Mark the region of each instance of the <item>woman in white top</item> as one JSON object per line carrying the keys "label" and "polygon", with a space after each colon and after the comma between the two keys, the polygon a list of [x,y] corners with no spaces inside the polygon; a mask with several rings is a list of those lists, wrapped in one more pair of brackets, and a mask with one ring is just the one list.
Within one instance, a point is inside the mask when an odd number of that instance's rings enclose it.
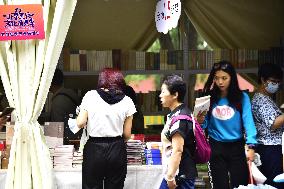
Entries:
{"label": "woman in white top", "polygon": [[87,92],[83,98],[82,103],[80,106],[80,112],[77,118],[77,125],[81,128],[86,126],[90,137],[84,147],[83,156],[82,179],[82,189],[102,189],[103,187],[107,189],[121,189],[123,188],[127,170],[127,163],[126,146],[124,141],[129,139],[131,135],[131,131],[133,115],[136,111],[135,106],[131,99],[122,92],[122,90],[125,86],[125,81],[121,72],[111,68],[106,68],[99,74],[98,85],[98,89]]}

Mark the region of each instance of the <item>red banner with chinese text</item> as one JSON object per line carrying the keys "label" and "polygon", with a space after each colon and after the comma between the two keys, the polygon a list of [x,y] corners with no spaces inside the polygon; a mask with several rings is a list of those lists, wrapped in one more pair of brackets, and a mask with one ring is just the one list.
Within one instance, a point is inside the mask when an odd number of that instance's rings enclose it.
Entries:
{"label": "red banner with chinese text", "polygon": [[0,40],[16,40],[39,39],[44,39],[45,37],[44,27],[43,12],[43,8],[41,4],[27,4],[25,5],[0,5]]}

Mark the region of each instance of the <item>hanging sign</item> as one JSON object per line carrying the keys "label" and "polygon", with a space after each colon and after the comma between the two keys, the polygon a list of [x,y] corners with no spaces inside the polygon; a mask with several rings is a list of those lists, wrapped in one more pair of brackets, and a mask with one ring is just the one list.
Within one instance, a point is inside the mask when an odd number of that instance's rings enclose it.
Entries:
{"label": "hanging sign", "polygon": [[181,4],[180,0],[160,0],[157,2],[155,16],[156,27],[158,31],[158,32],[162,32],[165,34],[167,34],[170,29],[177,27],[178,21],[181,14]]}
{"label": "hanging sign", "polygon": [[45,37],[44,27],[43,14],[43,8],[41,4],[27,4],[25,5],[0,5],[0,40],[16,40],[39,39],[44,39]]}

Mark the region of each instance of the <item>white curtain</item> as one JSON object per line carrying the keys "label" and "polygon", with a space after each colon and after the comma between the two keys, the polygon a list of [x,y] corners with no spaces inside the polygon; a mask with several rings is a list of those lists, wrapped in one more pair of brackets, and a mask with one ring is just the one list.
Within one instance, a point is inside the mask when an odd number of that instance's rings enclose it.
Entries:
{"label": "white curtain", "polygon": [[16,117],[15,130],[11,148],[8,171],[6,182],[6,189],[28,189],[32,188],[41,189],[50,189],[56,187],[53,178],[52,164],[49,151],[44,138],[42,130],[37,120],[44,105],[56,65],[70,24],[77,0],[0,0],[0,5],[33,4],[43,4],[44,22],[46,35],[44,40],[30,40],[8,41],[0,42],[0,69],[1,77],[10,106],[15,107],[15,113]]}

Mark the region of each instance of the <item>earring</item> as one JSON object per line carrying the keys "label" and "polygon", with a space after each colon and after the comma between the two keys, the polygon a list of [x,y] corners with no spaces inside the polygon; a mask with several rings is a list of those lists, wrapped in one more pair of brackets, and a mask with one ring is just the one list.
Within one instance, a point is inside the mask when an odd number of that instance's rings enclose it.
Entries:
{"label": "earring", "polygon": [[263,85],[265,87],[269,84],[266,82],[264,82]]}

